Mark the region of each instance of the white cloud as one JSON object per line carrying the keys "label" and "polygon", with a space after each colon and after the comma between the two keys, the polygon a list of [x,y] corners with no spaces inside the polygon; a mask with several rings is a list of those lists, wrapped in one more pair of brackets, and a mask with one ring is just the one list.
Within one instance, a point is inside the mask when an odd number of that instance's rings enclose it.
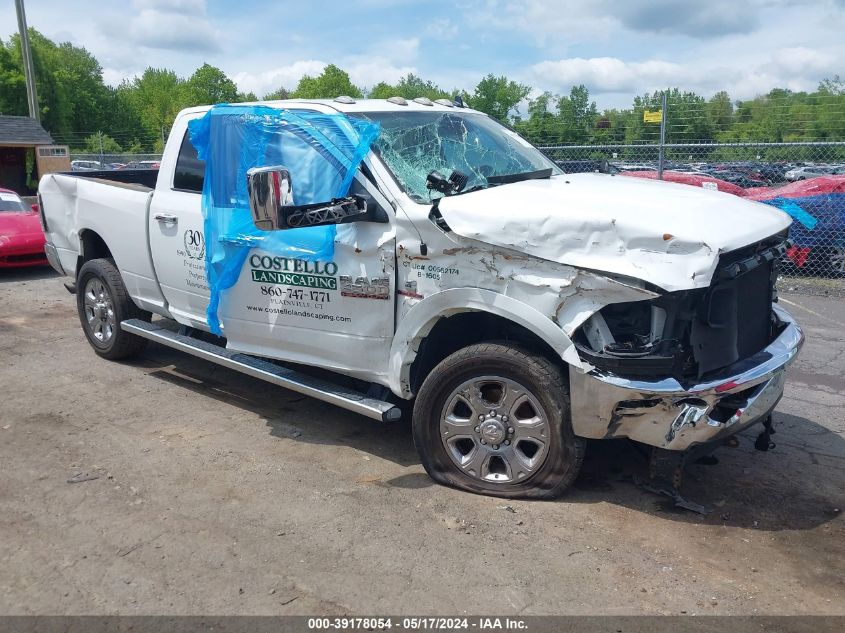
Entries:
{"label": "white cloud", "polygon": [[252,92],[260,98],[264,95],[274,91],[280,87],[292,90],[296,88],[300,78],[304,75],[316,76],[322,72],[327,63],[319,60],[299,60],[287,65],[273,68],[265,71],[255,73],[244,71],[233,74],[232,79],[237,85],[239,90],[243,92]]}
{"label": "white cloud", "polygon": [[420,74],[415,66],[397,66],[384,58],[373,58],[366,61],[362,61],[344,66],[354,84],[364,89],[372,88],[377,83],[383,81],[387,83],[394,84],[402,77],[410,73]]}
{"label": "white cloud", "polygon": [[764,22],[767,11],[776,12],[790,6],[806,11],[820,9],[838,0],[815,2],[807,0],[711,0],[705,2],[693,2],[687,0],[595,0],[586,3],[582,0],[477,0],[464,6],[464,15],[467,23],[481,29],[492,27],[508,30],[520,30],[542,44],[562,40],[570,44],[609,39],[623,30],[633,33],[687,36],[702,40],[758,30]]}
{"label": "white cloud", "polygon": [[[242,92],[252,92],[260,98],[282,86],[291,91],[295,89],[302,75],[318,76],[328,64],[319,60],[299,60],[290,64],[259,72],[248,72],[244,71],[233,74],[231,78]],[[380,81],[394,83],[409,73],[419,74],[416,66],[399,66],[382,57],[369,57],[337,63],[349,74],[352,83],[364,89],[370,88]]]}
{"label": "white cloud", "polygon": [[387,57],[394,63],[405,63],[415,61],[419,54],[420,40],[416,37],[410,38],[400,38],[383,40],[372,46],[366,54],[358,56],[364,58],[383,57]]}
{"label": "white cloud", "polygon": [[602,57],[600,58],[573,58],[541,62],[531,67],[534,82],[543,85],[569,86],[583,84],[595,92],[634,92],[659,86],[664,86],[677,80],[682,74],[684,69],[681,65],[665,61],[653,60],[638,62],[627,62],[617,58]]}
{"label": "white cloud", "polygon": [[205,0],[132,0],[132,5],[139,10],[143,10],[147,9],[158,10],[169,13],[182,13],[191,14],[204,13],[206,9],[206,4]]}
{"label": "white cloud", "polygon": [[774,72],[778,71],[796,74],[814,75],[835,70],[839,64],[837,58],[831,54],[803,47],[782,48],[774,52],[771,57],[770,67]]}
{"label": "white cloud", "polygon": [[814,90],[821,78],[837,73],[838,58],[831,53],[796,47],[767,53],[756,53],[741,63],[716,57],[674,61],[656,59],[641,61],[628,61],[611,57],[589,58],[568,58],[540,62],[530,68],[529,82],[538,87],[558,93],[566,93],[572,85],[585,84],[593,95],[612,93],[638,94],[675,86],[709,96],[718,90],[726,90],[734,98],[745,99],[767,92],[776,86],[798,91]]}
{"label": "white cloud", "polygon": [[129,39],[137,45],[150,48],[204,52],[214,52],[220,50],[219,40],[221,36],[212,26],[207,16],[205,0],[133,0],[133,6],[140,11],[129,19],[127,32]]}
{"label": "white cloud", "polygon": [[458,35],[459,29],[458,25],[454,23],[448,18],[437,18],[430,21],[425,30],[426,35],[434,39],[445,40],[453,39]]}

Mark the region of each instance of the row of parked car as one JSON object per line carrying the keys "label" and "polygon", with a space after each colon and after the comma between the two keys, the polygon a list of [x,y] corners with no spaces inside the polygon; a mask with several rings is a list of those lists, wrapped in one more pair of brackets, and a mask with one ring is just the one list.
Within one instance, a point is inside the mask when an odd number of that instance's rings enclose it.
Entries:
{"label": "row of parked car", "polygon": [[[827,175],[845,175],[845,164],[821,164],[780,162],[766,163],[759,161],[738,161],[736,162],[706,163],[685,163],[667,162],[664,168],[674,171],[710,176],[743,188],[763,187],[788,182],[795,182]],[[656,163],[635,163],[615,162],[609,164],[618,171],[652,171],[657,169]]]}
{"label": "row of parked car", "polygon": [[[845,175],[845,164],[828,164],[746,161],[708,163],[704,162],[690,163],[682,163],[667,161],[663,169],[679,172],[713,177],[743,188],[763,187],[788,182],[795,182],[827,175]],[[568,173],[597,171],[609,173],[644,171],[657,171],[657,162],[638,162],[608,161],[593,159],[583,160],[562,160],[556,162]]]}
{"label": "row of parked car", "polygon": [[[712,189],[755,200],[778,207],[793,215],[794,220],[790,235],[793,244],[782,267],[786,273],[814,276],[845,277],[845,165],[750,161],[715,163],[681,163],[666,161],[662,179],[672,182]],[[632,162],[583,159],[555,161],[566,173],[595,172],[618,174],[623,176],[656,179],[658,175],[656,162]]]}
{"label": "row of parked car", "polygon": [[154,169],[156,170],[160,168],[160,161],[156,160],[152,160],[132,161],[124,163],[118,162],[104,162],[92,160],[80,160],[71,160],[71,167],[73,171],[95,171],[112,170],[135,169]]}

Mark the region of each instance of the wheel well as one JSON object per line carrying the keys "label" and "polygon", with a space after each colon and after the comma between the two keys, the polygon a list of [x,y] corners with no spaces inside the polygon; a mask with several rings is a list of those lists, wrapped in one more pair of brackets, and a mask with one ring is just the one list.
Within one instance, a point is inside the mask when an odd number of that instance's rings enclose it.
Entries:
{"label": "wheel well", "polygon": [[89,229],[85,229],[80,233],[81,253],[78,257],[76,271],[78,273],[84,263],[92,259],[105,258],[111,258],[112,254],[102,237],[94,231]]}
{"label": "wheel well", "polygon": [[485,341],[502,341],[516,343],[521,346],[544,356],[559,366],[564,364],[560,357],[551,346],[532,331],[499,315],[476,311],[468,311],[439,319],[420,344],[410,370],[410,381],[412,393],[417,393],[426,377],[436,365],[448,356],[462,348]]}

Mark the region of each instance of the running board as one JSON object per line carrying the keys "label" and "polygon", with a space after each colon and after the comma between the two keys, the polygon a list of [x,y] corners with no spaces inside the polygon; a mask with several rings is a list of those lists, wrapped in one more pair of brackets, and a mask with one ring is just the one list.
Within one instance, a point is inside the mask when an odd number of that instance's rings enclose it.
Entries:
{"label": "running board", "polygon": [[391,403],[376,399],[326,380],[314,377],[254,356],[230,350],[206,341],[176,333],[157,324],[137,319],[121,321],[121,328],[127,332],[251,376],[380,421],[398,421],[401,416],[401,410]]}

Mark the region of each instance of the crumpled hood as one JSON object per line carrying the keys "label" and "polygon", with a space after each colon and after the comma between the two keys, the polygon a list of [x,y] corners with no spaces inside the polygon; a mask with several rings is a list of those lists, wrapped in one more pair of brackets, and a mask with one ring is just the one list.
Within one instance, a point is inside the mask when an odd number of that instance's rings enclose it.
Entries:
{"label": "crumpled hood", "polygon": [[633,277],[652,283],[668,291],[705,287],[709,285],[720,253],[731,251],[771,236],[790,226],[791,217],[775,208],[725,193],[679,184],[620,177],[603,174],[570,174],[549,179],[525,181],[442,199],[439,203],[440,214],[456,234],[559,263]]}

